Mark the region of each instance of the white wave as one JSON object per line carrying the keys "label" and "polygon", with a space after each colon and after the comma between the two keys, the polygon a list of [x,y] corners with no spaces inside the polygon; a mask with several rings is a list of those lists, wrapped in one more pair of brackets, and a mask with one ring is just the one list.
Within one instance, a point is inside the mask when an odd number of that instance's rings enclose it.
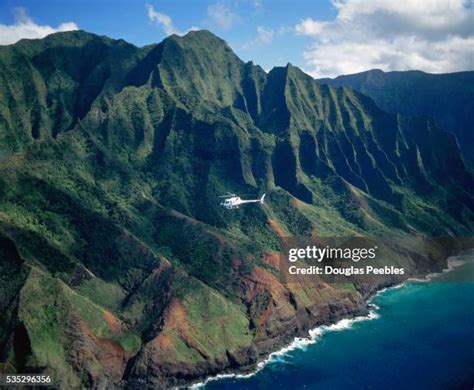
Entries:
{"label": "white wave", "polygon": [[373,304],[369,304],[370,309],[367,316],[360,316],[348,319],[342,319],[335,323],[330,325],[325,325],[319,326],[309,331],[309,337],[297,337],[288,345],[275,352],[271,353],[267,358],[258,363],[255,370],[249,373],[244,374],[238,373],[221,374],[207,378],[205,381],[190,386],[191,389],[198,389],[202,388],[208,383],[216,380],[233,378],[242,379],[249,378],[255,375],[270,363],[278,362],[279,363],[284,363],[287,361],[283,358],[290,352],[296,350],[306,350],[307,346],[317,343],[325,333],[349,329],[356,323],[363,321],[371,320],[379,318],[381,316],[375,311],[379,309],[379,307]]}
{"label": "white wave", "polygon": [[335,323],[330,325],[322,325],[310,330],[308,337],[297,337],[288,345],[272,353],[265,359],[257,363],[255,370],[248,373],[237,373],[221,374],[206,378],[205,381],[191,385],[189,389],[200,389],[210,382],[225,379],[233,378],[242,379],[249,378],[255,375],[270,363],[275,362],[285,363],[284,356],[290,352],[296,350],[305,350],[308,346],[316,343],[321,339],[323,335],[329,332],[341,331],[346,329],[350,329],[356,323],[380,318],[379,312],[380,307],[373,303],[374,299],[389,290],[398,289],[403,287],[410,282],[427,282],[468,262],[473,260],[474,251],[466,251],[458,255],[448,258],[447,267],[440,272],[436,273],[432,273],[423,278],[410,278],[396,285],[384,288],[377,291],[368,301],[369,313],[365,316],[361,316],[342,319]]}
{"label": "white wave", "polygon": [[431,273],[422,278],[410,278],[405,282],[411,282],[424,283],[440,277],[445,274],[452,271],[457,268],[463,265],[474,261],[474,251],[472,250],[462,251],[459,255],[449,257],[447,263],[447,267],[443,269],[439,272]]}

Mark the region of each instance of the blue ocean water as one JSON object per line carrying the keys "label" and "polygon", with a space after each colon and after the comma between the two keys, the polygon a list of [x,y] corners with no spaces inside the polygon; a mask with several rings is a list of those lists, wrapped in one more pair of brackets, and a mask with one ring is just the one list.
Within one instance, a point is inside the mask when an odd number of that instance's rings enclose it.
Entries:
{"label": "blue ocean water", "polygon": [[474,389],[474,253],[470,252],[464,259],[470,257],[470,261],[428,282],[409,282],[401,287],[387,290],[376,297],[372,302],[378,306],[376,319],[355,322],[348,326],[331,327],[339,330],[326,332],[314,343],[303,348],[298,348],[271,359],[268,364],[253,376],[246,378],[225,378],[208,382],[204,388],[208,389],[405,389]]}

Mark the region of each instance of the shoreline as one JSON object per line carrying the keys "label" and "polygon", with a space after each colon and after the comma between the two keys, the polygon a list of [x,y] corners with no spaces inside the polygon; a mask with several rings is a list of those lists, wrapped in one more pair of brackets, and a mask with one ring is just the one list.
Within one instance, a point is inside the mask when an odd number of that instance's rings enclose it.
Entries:
{"label": "shoreline", "polygon": [[400,283],[377,290],[372,296],[367,299],[367,303],[369,310],[368,314],[364,316],[358,316],[351,318],[343,318],[332,324],[318,326],[308,331],[308,337],[295,337],[292,342],[278,350],[269,354],[266,358],[257,363],[255,368],[251,371],[247,373],[241,372],[227,373],[211,376],[202,381],[186,386],[179,386],[174,389],[182,389],[186,388],[193,389],[199,389],[203,388],[210,382],[232,378],[242,379],[249,378],[255,375],[263,369],[269,364],[284,356],[288,353],[298,349],[305,350],[309,345],[316,344],[324,334],[351,328],[355,323],[374,320],[380,318],[380,314],[378,314],[379,307],[373,303],[373,300],[387,291],[402,288],[409,283],[425,283],[430,281],[452,271],[458,267],[469,261],[467,260],[459,260],[459,257],[466,253],[471,252],[474,254],[474,249],[467,249],[447,258],[447,267],[438,272],[433,272],[428,274],[422,278],[409,278]]}

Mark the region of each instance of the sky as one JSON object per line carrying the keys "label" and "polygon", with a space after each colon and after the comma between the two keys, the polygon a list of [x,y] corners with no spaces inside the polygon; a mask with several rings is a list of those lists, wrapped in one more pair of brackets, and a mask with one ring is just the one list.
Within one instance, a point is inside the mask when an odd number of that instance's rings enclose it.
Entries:
{"label": "sky", "polygon": [[432,73],[444,73],[474,69],[474,0],[225,0],[0,0],[0,45],[11,44],[23,38],[41,38],[54,32],[79,29],[115,38],[121,38],[138,46],[161,42],[169,34],[182,35],[193,29],[207,29],[226,40],[232,49],[245,61],[252,61],[268,71],[275,66],[283,66],[290,62],[316,78],[355,73],[376,68],[384,71],[417,69]]}

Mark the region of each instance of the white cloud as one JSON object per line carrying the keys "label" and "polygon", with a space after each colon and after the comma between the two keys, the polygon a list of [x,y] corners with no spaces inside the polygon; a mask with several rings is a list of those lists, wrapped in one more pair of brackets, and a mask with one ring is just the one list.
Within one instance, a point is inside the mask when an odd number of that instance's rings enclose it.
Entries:
{"label": "white cloud", "polygon": [[274,31],[271,29],[266,29],[262,26],[258,26],[257,29],[257,39],[261,42],[267,44],[272,42],[274,34]]}
{"label": "white cloud", "polygon": [[255,38],[245,43],[241,46],[241,49],[246,49],[250,48],[255,45],[260,44],[270,44],[273,40],[275,33],[276,32],[272,29],[268,29],[262,26],[258,26],[256,29],[256,33],[257,33]]}
{"label": "white cloud", "polygon": [[61,23],[58,27],[55,28],[48,25],[37,25],[28,15],[25,8],[20,7],[15,9],[15,23],[10,25],[0,24],[0,45],[12,44],[24,38],[33,39],[42,38],[52,33],[65,31],[78,30],[78,26],[72,22]]}
{"label": "white cloud", "polygon": [[207,12],[212,21],[224,30],[230,29],[240,18],[238,14],[234,12],[231,8],[222,2],[221,2],[210,5],[208,8]]}
{"label": "white cloud", "polygon": [[185,31],[181,31],[176,28],[173,23],[171,17],[166,14],[156,11],[152,5],[146,3],[147,14],[150,21],[151,22],[158,25],[162,28],[166,35],[170,35],[174,34],[179,35],[183,35],[190,31],[199,29],[194,26],[189,29]]}
{"label": "white cloud", "polygon": [[308,67],[307,71],[315,77],[331,77],[342,74],[353,73],[375,68],[379,68],[386,71],[416,69],[436,73],[474,69],[474,21],[473,0],[406,0],[402,1],[388,0],[334,0],[333,4],[337,11],[337,17],[331,21],[321,21],[309,18],[300,21],[294,28],[295,33],[313,38],[312,43],[304,54]]}
{"label": "white cloud", "polygon": [[312,19],[312,18],[303,19],[300,23],[295,26],[295,31],[298,33],[315,37],[317,37],[321,35],[324,29],[329,23],[327,22],[322,22],[315,20]]}

